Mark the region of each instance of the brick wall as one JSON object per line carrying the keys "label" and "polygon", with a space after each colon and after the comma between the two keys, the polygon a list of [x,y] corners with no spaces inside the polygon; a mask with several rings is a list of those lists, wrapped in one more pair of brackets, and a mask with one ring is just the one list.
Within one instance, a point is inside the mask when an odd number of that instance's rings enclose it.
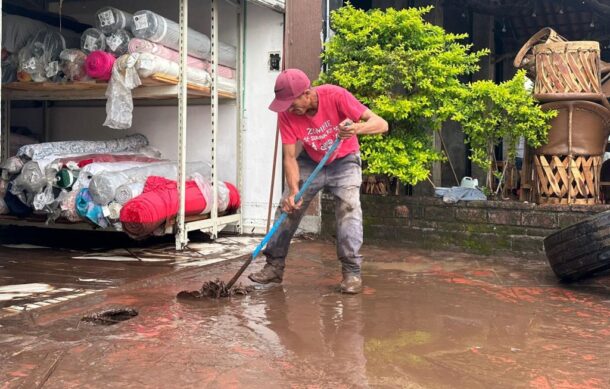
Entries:
{"label": "brick wall", "polygon": [[[581,206],[567,206],[563,205],[543,206],[527,203],[491,201],[461,202],[457,204],[444,204],[441,199],[426,197],[375,196],[361,195],[364,218],[365,243],[386,243],[410,245],[424,248],[447,249],[457,249],[490,255],[495,253],[521,255],[543,254],[543,238],[552,232],[595,214],[610,209],[609,205]],[[334,204],[331,195],[325,194],[322,199],[322,236],[331,237],[335,235]]]}

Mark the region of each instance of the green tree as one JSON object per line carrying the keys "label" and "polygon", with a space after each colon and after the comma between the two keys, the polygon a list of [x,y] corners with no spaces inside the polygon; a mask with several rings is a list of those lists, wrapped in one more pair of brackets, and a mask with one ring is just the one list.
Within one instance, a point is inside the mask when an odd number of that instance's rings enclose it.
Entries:
{"label": "green tree", "polygon": [[391,130],[387,136],[362,137],[362,156],[366,163],[366,172],[372,174],[386,174],[397,178],[406,183],[414,184],[426,179],[432,162],[441,160],[442,156],[431,148],[433,131],[439,131],[443,123],[455,114],[458,97],[463,96],[465,87],[458,78],[478,71],[478,62],[489,50],[471,52],[472,45],[463,43],[467,34],[449,34],[441,27],[425,22],[423,18],[433,7],[362,11],[348,4],[331,14],[332,27],[335,34],[326,45],[322,58],[328,70],[320,76],[320,82],[340,85],[349,90],[366,105],[389,122]]}
{"label": "green tree", "polygon": [[547,141],[547,134],[550,127],[550,119],[556,116],[557,112],[553,111],[543,112],[531,94],[525,87],[526,78],[525,71],[519,71],[512,79],[500,84],[485,80],[469,84],[461,97],[455,101],[456,111],[452,114],[452,119],[460,123],[471,148],[471,161],[487,171],[487,188],[494,189],[494,175],[499,179],[498,190],[501,184],[507,164],[502,174],[497,174],[498,170],[495,161],[495,148],[502,141],[507,152],[507,161],[514,161],[516,154],[516,147],[521,137],[532,147],[538,147]]}

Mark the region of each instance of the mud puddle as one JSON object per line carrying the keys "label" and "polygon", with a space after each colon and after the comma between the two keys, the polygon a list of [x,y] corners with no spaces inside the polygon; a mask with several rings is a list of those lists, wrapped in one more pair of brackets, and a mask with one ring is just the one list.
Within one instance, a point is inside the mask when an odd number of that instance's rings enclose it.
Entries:
{"label": "mud puddle", "polygon": [[[364,293],[354,296],[338,294],[335,290],[341,276],[333,245],[307,241],[293,246],[283,284],[261,287],[244,296],[227,299],[178,300],[175,295],[182,290],[198,290],[206,279],[229,280],[241,263],[217,265],[202,271],[165,275],[130,288],[119,288],[109,291],[103,299],[88,297],[87,306],[69,305],[60,311],[0,322],[0,375],[7,388],[19,387],[38,369],[56,363],[44,387],[114,386],[165,387],[227,387],[304,388],[313,386],[340,388],[464,388],[517,387],[546,388],[560,387],[583,388],[609,387],[607,362],[610,358],[610,306],[607,295],[609,280],[601,278],[587,285],[587,293],[559,286],[544,262],[525,263],[509,258],[485,258],[453,253],[435,253],[375,248],[364,252],[365,256],[382,255],[383,265],[370,260],[364,268]],[[140,315],[112,326],[77,326],[83,309],[97,311],[110,306],[134,307]],[[59,363],[48,356],[63,354]],[[263,263],[256,263],[251,270],[258,270]]]}

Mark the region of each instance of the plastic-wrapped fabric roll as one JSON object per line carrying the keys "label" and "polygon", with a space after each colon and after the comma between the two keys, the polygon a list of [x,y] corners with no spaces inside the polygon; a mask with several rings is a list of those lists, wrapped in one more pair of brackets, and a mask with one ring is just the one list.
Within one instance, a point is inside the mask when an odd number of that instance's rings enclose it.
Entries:
{"label": "plastic-wrapped fabric roll", "polygon": [[89,54],[95,51],[102,51],[106,50],[106,37],[102,31],[96,28],[89,28],[82,33],[81,38],[81,48],[84,53]]}
{"label": "plastic-wrapped fabric roll", "polygon": [[159,158],[151,157],[142,152],[142,148],[137,151],[132,153],[126,152],[107,154],[108,153],[92,154],[84,154],[76,156],[62,157],[53,162],[57,162],[60,168],[66,167],[69,164],[75,164],[79,169],[92,163],[113,162],[158,162],[163,161]]}
{"label": "plastic-wrapped fabric roll", "polygon": [[[178,63],[180,59],[179,53],[176,51],[162,45],[144,39],[134,38],[129,42],[128,49],[129,53],[149,53],[169,60]],[[190,56],[187,56],[187,66],[195,68],[204,69],[204,71],[208,65],[208,61]]]}
{"label": "plastic-wrapped fabric roll", "polygon": [[[129,53],[149,53],[169,60],[173,62],[179,63],[180,59],[179,53],[176,51],[156,43],[134,37],[129,43]],[[187,66],[194,68],[202,69],[211,72],[211,64],[209,61],[196,58],[191,56],[187,56]],[[218,68],[218,76],[230,79],[235,79],[235,70],[227,66],[219,65]]]}
{"label": "plastic-wrapped fabric roll", "polygon": [[229,203],[227,209],[228,212],[235,212],[240,207],[241,203],[240,195],[239,192],[236,187],[228,182],[224,182],[229,191]]}
{"label": "plastic-wrapped fabric roll", "polygon": [[116,172],[148,165],[148,162],[128,161],[122,162],[98,162],[89,164],[83,167],[80,171],[75,187],[80,188],[84,188],[89,187],[91,181],[94,176],[106,172]]}
{"label": "plastic-wrapped fabric roll", "polygon": [[17,195],[13,194],[13,183],[9,183],[4,199],[6,204],[9,209],[9,213],[18,217],[26,217],[33,213],[33,209],[24,203]]}
{"label": "plastic-wrapped fabric roll", "polygon": [[22,159],[16,156],[13,156],[8,158],[0,165],[0,169],[6,170],[8,174],[12,175],[15,174],[19,174],[21,171],[24,165],[24,163]]}
{"label": "plastic-wrapped fabric roll", "polygon": [[10,211],[4,199],[4,196],[0,198],[0,215],[2,215],[10,213]]}
{"label": "plastic-wrapped fabric roll", "polygon": [[128,53],[129,42],[132,38],[132,34],[128,31],[123,29],[118,30],[113,32],[108,36],[106,38],[107,51],[117,57]]}
{"label": "plastic-wrapped fabric roll", "polygon": [[[120,216],[120,220],[126,233],[134,239],[142,239],[151,234],[156,230],[168,219],[173,217],[177,214],[179,205],[179,198],[176,181],[169,180],[162,177],[153,176],[147,178],[144,189],[144,193],[125,204],[121,210]],[[191,215],[200,214],[207,206],[205,199],[195,181],[186,181],[185,196],[186,200],[185,205],[185,215]]]}
{"label": "plastic-wrapped fabric roll", "polygon": [[[177,164],[174,162],[162,162],[158,163],[152,163],[141,167],[137,167],[121,171],[109,172],[105,172],[95,175],[91,180],[89,187],[93,199],[97,204],[106,205],[116,197],[116,192],[119,186],[127,184],[146,182],[150,176],[156,176],[171,180],[177,180]],[[210,167],[209,163],[199,162],[188,162],[186,168],[187,176],[198,174],[200,176],[209,177]]]}
{"label": "plastic-wrapped fabric roll", "polygon": [[[197,184],[203,195],[206,201],[207,207],[200,213],[207,214],[211,212],[213,204],[212,197],[213,191],[211,183],[209,180],[201,180],[198,175],[194,175],[193,179]],[[217,195],[217,206],[218,212],[222,212],[226,211],[229,205],[229,201],[230,199],[229,195],[230,193],[228,188],[224,182],[218,182]]]}
{"label": "plastic-wrapped fabric roll", "polygon": [[[146,53],[132,54],[137,57],[135,65],[139,75],[144,78],[149,77],[156,73],[161,73],[175,77],[179,77],[179,64],[152,54]],[[207,71],[200,69],[187,67],[187,78],[189,82],[205,86],[209,86],[211,82],[211,77]]]}
{"label": "plastic-wrapped fabric roll", "polygon": [[7,214],[10,212],[10,211],[5,201],[4,202],[4,197],[5,197],[8,185],[8,181],[0,179],[0,215]]}
{"label": "plastic-wrapped fabric roll", "polygon": [[88,76],[95,79],[104,80],[109,80],[111,76],[114,63],[116,59],[112,54],[102,51],[94,51],[88,55],[85,64],[85,68]]}
{"label": "plastic-wrapped fabric roll", "polygon": [[74,222],[78,222],[82,220],[82,217],[78,213],[76,206],[76,199],[79,193],[79,190],[73,190],[69,192],[64,196],[60,204],[60,209],[61,211],[60,216],[63,217],[69,221]]}
{"label": "plastic-wrapped fabric roll", "polygon": [[79,190],[76,200],[76,208],[78,213],[81,217],[89,220],[95,224],[103,228],[108,227],[108,221],[104,216],[102,207],[99,205],[94,203],[91,197],[89,190],[86,188]]}
{"label": "plastic-wrapped fabric roll", "polygon": [[145,182],[149,176],[158,176],[176,180],[177,174],[177,165],[174,163],[153,163],[146,166],[140,167],[114,172],[106,172],[95,175],[91,180],[89,187],[93,200],[98,204],[105,205],[112,201],[116,196],[116,189],[122,185],[139,182]]}
{"label": "plastic-wrapped fabric roll", "polygon": [[132,199],[138,196],[143,193],[144,186],[144,182],[138,182],[136,183],[132,183],[119,186],[116,191],[115,195],[115,199],[119,204],[123,205]]}
{"label": "plastic-wrapped fabric roll", "polygon": [[[143,10],[135,13],[133,17],[133,24],[132,31],[135,37],[148,40],[157,43],[177,51],[179,47],[179,38],[180,34],[179,25],[175,22],[165,18],[149,10]],[[190,56],[202,59],[210,59],[210,53],[211,45],[210,38],[206,35],[189,28],[188,31],[188,44],[187,51]],[[220,42],[219,45],[219,64],[235,68],[236,64],[236,50],[233,46]]]}
{"label": "plastic-wrapped fabric roll", "polygon": [[16,194],[19,192],[24,191],[33,194],[37,193],[45,187],[47,183],[46,177],[41,170],[38,164],[33,161],[29,161],[23,165],[23,168],[20,173],[13,182],[13,193]]}
{"label": "plastic-wrapped fabric roll", "polygon": [[96,27],[104,33],[106,34],[110,34],[118,30],[123,29],[132,30],[133,15],[131,14],[113,7],[103,7],[96,12]]}
{"label": "plastic-wrapped fabric roll", "polygon": [[17,80],[17,75],[19,68],[19,62],[18,58],[16,54],[11,54],[6,57],[6,59],[1,61],[1,65],[2,72],[1,81],[3,84],[13,82]]}
{"label": "plastic-wrapped fabric roll", "polygon": [[59,68],[58,62],[60,53],[65,49],[65,39],[60,33],[53,31],[39,31],[27,45],[20,50],[18,55],[19,61],[19,71],[29,74],[34,82],[43,82],[57,75]]}
{"label": "plastic-wrapped fabric roll", "polygon": [[60,67],[65,77],[69,81],[86,81],[90,79],[87,75],[85,68],[85,63],[87,56],[82,50],[74,49],[65,49],[60,54]]}
{"label": "plastic-wrapped fabric roll", "polygon": [[60,155],[102,153],[108,153],[128,151],[129,152],[138,151],[139,149],[148,145],[148,140],[143,134],[135,134],[120,138],[104,141],[70,141],[50,142],[27,145],[20,148],[16,156],[24,156],[32,160],[39,160],[51,155]]}
{"label": "plastic-wrapped fabric roll", "polygon": [[55,187],[64,188],[71,188],[73,184],[77,181],[79,172],[78,170],[73,170],[66,168],[62,168],[56,175]]}

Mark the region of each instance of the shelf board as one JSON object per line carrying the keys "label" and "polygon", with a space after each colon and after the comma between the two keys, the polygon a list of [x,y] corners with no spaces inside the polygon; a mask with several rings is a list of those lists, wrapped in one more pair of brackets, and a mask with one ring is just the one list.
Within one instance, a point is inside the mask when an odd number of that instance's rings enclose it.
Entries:
{"label": "shelf board", "polygon": [[[79,222],[70,222],[63,219],[59,219],[54,223],[46,223],[46,216],[42,215],[35,215],[25,218],[20,218],[9,215],[0,215],[0,225],[45,228],[73,230],[83,230],[113,232],[120,232],[111,227],[105,228],[101,228],[85,221]],[[208,213],[204,215],[198,215],[186,216],[185,221],[186,221],[187,231],[200,230],[212,227],[214,222],[210,217]],[[240,221],[240,213],[226,215],[220,214],[216,222],[221,226]],[[175,225],[175,220],[173,217],[166,229],[166,234],[174,234],[173,228]]]}
{"label": "shelf board", "polygon": [[[56,83],[45,82],[41,83],[29,82],[15,82],[6,84],[2,86],[3,99],[10,100],[38,100],[61,101],[92,100],[106,100],[105,92],[109,83],[96,81],[89,82],[78,82]],[[158,73],[142,80],[142,85],[132,91],[133,99],[176,99],[178,94],[178,78]],[[188,82],[188,98],[202,98],[210,96],[210,88]],[[219,99],[236,100],[236,92],[219,91]]]}

